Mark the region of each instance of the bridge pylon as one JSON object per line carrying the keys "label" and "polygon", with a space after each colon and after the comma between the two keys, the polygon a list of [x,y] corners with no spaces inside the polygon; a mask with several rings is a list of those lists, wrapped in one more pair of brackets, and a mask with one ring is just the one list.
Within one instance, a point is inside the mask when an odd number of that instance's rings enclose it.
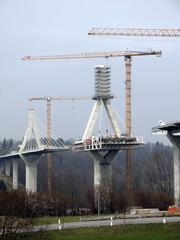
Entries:
{"label": "bridge pylon", "polygon": [[[67,149],[59,139],[56,141],[54,137],[50,138],[48,137],[47,132],[46,130],[39,129],[35,116],[35,114],[34,109],[29,109],[28,124],[28,125],[21,147],[20,146],[19,154],[21,158],[25,163],[26,167],[26,190],[29,192],[37,192],[37,165],[41,157],[46,153],[50,153],[54,151],[59,151],[60,149],[65,150]],[[28,152],[30,154],[25,154]]]}
{"label": "bridge pylon", "polygon": [[41,149],[42,147],[42,145],[40,141],[40,136],[35,120],[34,113],[34,109],[30,108],[32,109],[29,109],[28,124],[28,126],[25,135],[23,139],[23,141],[20,147],[19,152],[20,153],[24,152],[28,150],[32,150]]}
{"label": "bridge pylon", "polygon": [[[34,113],[34,109],[29,109],[28,124],[28,126],[22,143],[20,147],[19,153],[21,158],[24,162],[25,163],[26,179],[26,185],[25,187],[28,192],[37,192],[37,165],[39,160],[43,154],[44,153],[33,154],[34,151],[38,150],[43,149],[43,145],[41,144],[40,137],[41,139],[40,134],[38,128],[36,124]],[[14,173],[13,178],[14,176],[14,188],[16,184],[16,180],[15,179],[17,175],[16,167],[13,173]],[[27,151],[32,151],[32,154],[27,156],[23,155],[22,153]]]}
{"label": "bridge pylon", "polygon": [[180,207],[180,121],[176,121],[168,123],[165,123],[161,121],[159,121],[160,125],[152,128],[152,133],[156,135],[166,135],[172,144],[173,145],[174,159],[174,199],[174,203],[176,207]]}
{"label": "bridge pylon", "polygon": [[[110,212],[112,195],[112,168],[111,163],[119,151],[139,146],[143,144],[143,139],[124,134],[122,134],[118,122],[116,113],[112,106],[111,101],[112,97],[110,88],[111,90],[110,74],[111,72],[110,67],[103,65],[99,65],[95,67],[95,95],[93,98],[95,101],[93,108],[86,127],[83,135],[82,139],[75,142],[73,146],[73,150],[84,151],[88,151],[94,162],[94,203],[97,210],[105,213]],[[108,118],[113,132],[111,134],[109,130],[106,131],[106,135],[102,135],[94,136],[93,133],[100,111],[103,105]]]}
{"label": "bridge pylon", "polygon": [[[14,151],[9,154],[4,155],[0,157],[0,171],[3,170],[3,165],[5,165],[5,174],[9,177],[11,172],[10,170],[11,164],[13,167],[13,189],[18,189],[18,161],[20,157],[24,161],[26,170],[26,180],[25,187],[28,192],[37,192],[37,166],[38,162],[42,155],[49,153],[58,152],[64,151],[68,149],[59,138],[58,138],[51,132],[51,138],[48,138],[47,130],[39,126],[36,117],[35,119],[35,114],[34,109],[29,109],[28,122],[28,126],[25,135],[18,151]],[[10,163],[12,159],[12,164]]]}

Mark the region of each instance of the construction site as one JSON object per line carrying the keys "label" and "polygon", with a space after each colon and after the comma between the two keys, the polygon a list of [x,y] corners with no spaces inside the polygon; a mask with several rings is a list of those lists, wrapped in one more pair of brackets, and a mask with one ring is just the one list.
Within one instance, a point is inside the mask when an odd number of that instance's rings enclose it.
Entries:
{"label": "construction site", "polygon": [[[15,106],[7,114],[8,121],[3,120],[0,144],[0,205],[7,204],[3,194],[15,194],[13,198],[29,200],[30,211],[32,217],[59,216],[58,225],[48,227],[49,230],[100,226],[128,224],[134,224],[180,222],[180,120],[172,120],[179,113],[176,107],[178,100],[178,86],[173,84],[179,76],[178,71],[175,67],[179,54],[176,47],[180,39],[180,28],[159,28],[129,27],[93,27],[93,21],[90,27],[86,26],[87,50],[80,43],[79,50],[72,51],[73,46],[69,52],[67,46],[75,45],[75,38],[69,37],[66,31],[68,42],[64,41],[59,51],[52,55],[55,38],[47,44],[53,48],[45,48],[41,39],[40,52],[34,50],[28,41],[16,62],[17,66],[17,76],[25,78],[21,84],[14,83],[16,97],[12,95],[13,89],[7,91],[7,96],[13,96]],[[77,226],[62,224],[62,216],[78,216]],[[121,46],[116,50],[106,50],[115,46]],[[22,218],[28,218],[28,211],[24,210],[25,214]],[[2,209],[0,216],[6,216],[6,212]],[[73,30],[69,30],[72,35],[77,34]],[[10,118],[12,127],[8,127]],[[0,236],[4,234],[1,229]],[[35,231],[39,231],[37,225]]]}

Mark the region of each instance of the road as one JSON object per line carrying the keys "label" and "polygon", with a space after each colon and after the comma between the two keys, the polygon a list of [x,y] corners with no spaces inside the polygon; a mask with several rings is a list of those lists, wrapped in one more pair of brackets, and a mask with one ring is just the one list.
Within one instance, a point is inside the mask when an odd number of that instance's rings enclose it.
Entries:
{"label": "road", "polygon": [[[125,220],[125,224],[140,224],[157,223],[163,223],[163,219],[165,219],[166,223],[175,222],[180,222],[180,216],[176,217],[158,217],[144,218],[126,219]],[[91,221],[80,222],[64,223],[62,227],[64,229],[80,228],[85,227],[89,227],[106,226],[110,226],[110,218],[109,220]],[[55,230],[59,229],[60,224],[52,224],[48,225],[44,225],[43,228],[45,228],[47,230]],[[124,223],[124,219],[115,219],[117,220],[113,220],[113,225],[123,225]],[[36,231],[38,231],[38,227],[36,227]]]}

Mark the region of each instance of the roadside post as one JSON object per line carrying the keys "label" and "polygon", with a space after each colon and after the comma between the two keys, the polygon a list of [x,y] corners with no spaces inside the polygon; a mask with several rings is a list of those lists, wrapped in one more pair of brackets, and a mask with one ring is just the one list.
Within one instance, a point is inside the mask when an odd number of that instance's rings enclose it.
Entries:
{"label": "roadside post", "polygon": [[62,228],[61,220],[59,218],[58,222],[59,226],[59,230],[63,229]]}
{"label": "roadside post", "polygon": [[113,226],[113,217],[111,215],[110,222],[110,226]]}

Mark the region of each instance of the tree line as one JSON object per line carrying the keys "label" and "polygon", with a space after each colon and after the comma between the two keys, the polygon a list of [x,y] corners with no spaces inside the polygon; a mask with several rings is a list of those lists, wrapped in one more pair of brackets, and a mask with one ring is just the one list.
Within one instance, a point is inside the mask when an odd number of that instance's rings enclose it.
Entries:
{"label": "tree line", "polygon": [[[45,210],[38,214],[43,215],[72,214],[80,214],[97,211],[94,205],[94,184],[93,180],[94,176],[93,162],[88,153],[84,152],[73,152],[69,151],[65,152],[52,154],[53,166],[53,194],[50,203],[47,196],[46,212]],[[172,147],[164,145],[158,142],[156,143],[148,143],[144,145],[144,147],[133,151],[132,156],[132,182],[131,195],[132,197],[131,206],[151,207],[158,208],[162,210],[167,209],[173,202],[173,154]],[[123,212],[127,207],[128,203],[126,176],[125,152],[123,151],[118,153],[112,164],[113,172],[113,180],[111,205],[109,211],[114,212]],[[47,187],[47,160],[45,155],[40,160],[38,166],[38,191],[43,197],[46,195]],[[15,141],[11,139],[5,139],[0,142],[0,156],[13,150],[19,145],[19,141]],[[19,180],[21,184],[25,185],[25,167],[23,161],[19,160]]]}

